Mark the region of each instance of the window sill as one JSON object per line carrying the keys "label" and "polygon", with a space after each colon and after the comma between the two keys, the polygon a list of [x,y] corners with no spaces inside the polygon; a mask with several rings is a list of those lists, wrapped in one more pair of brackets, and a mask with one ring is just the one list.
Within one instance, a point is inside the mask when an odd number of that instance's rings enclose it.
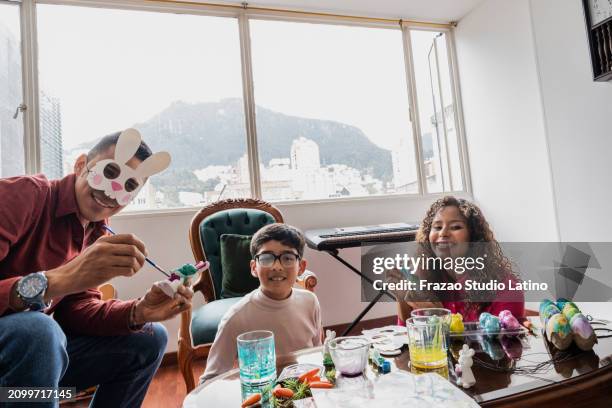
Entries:
{"label": "window sill", "polygon": [[[270,201],[271,204],[280,207],[304,206],[309,205],[315,207],[324,207],[344,203],[366,203],[370,202],[376,204],[382,201],[433,201],[447,195],[453,195],[462,198],[472,200],[473,196],[469,193],[464,191],[454,191],[456,192],[433,193],[424,195],[414,194],[405,194],[342,198],[292,201]],[[127,219],[150,218],[180,216],[190,215],[193,216],[205,205],[198,207],[188,207],[163,209],[128,211],[114,216],[115,219]]]}

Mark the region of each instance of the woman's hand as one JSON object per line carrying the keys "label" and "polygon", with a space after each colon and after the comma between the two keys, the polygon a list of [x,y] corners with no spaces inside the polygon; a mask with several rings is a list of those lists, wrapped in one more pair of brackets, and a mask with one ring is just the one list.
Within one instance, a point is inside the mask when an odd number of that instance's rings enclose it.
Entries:
{"label": "woman's hand", "polygon": [[[397,269],[395,268],[391,270],[386,270],[385,275],[385,283],[393,283],[397,284],[401,281],[405,279],[404,275]],[[395,296],[397,301],[400,302],[404,300],[409,290],[403,290],[398,289],[394,290],[389,290]]]}
{"label": "woman's hand", "polygon": [[416,309],[429,308],[442,308],[443,306],[441,302],[406,302],[408,305],[412,310]]}
{"label": "woman's hand", "polygon": [[441,308],[443,307],[442,303],[438,302],[418,302],[398,301],[398,315],[401,320],[405,322],[409,318],[411,317],[411,312],[416,309],[431,308]]}

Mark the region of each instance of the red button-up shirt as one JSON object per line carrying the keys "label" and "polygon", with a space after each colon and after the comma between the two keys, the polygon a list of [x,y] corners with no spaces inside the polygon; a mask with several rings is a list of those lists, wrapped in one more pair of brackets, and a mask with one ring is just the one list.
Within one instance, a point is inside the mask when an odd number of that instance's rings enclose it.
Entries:
{"label": "red button-up shirt", "polygon": [[[102,222],[90,223],[84,228],[77,217],[78,209],[75,193],[76,176],[72,174],[58,180],[49,181],[43,175],[15,177],[0,179],[0,317],[13,312],[9,307],[9,300],[11,288],[19,278],[33,272],[50,270],[66,263],[78,255],[81,251],[103,235]],[[100,292],[94,288],[87,291],[55,299],[46,313],[54,313],[54,317],[66,333],[80,335],[117,335],[130,333],[129,322],[129,315],[135,300],[127,301],[112,300],[102,301]]]}

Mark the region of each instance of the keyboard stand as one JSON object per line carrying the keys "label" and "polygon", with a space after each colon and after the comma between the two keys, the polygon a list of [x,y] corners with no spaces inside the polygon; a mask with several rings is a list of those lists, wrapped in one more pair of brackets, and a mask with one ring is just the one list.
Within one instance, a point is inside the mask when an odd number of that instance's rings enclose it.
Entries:
{"label": "keyboard stand", "polygon": [[[385,290],[380,290],[377,295],[356,318],[346,330],[342,334],[342,336],[347,336],[350,331],[355,327],[368,312],[379,300],[383,295],[387,295],[394,300],[396,300],[395,296],[389,292]],[[338,255],[339,251],[336,249],[325,250],[325,251],[349,269],[371,284],[374,283],[372,279],[362,273],[352,265],[343,259]]]}

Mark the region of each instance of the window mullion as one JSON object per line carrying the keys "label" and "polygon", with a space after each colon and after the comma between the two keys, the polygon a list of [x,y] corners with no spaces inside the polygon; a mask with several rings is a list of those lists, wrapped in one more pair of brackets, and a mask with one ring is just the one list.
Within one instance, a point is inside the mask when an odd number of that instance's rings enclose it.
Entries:
{"label": "window mullion", "polygon": [[[438,54],[437,37],[434,40],[434,55],[436,66],[436,75],[438,86],[438,95],[440,103],[442,125],[446,159],[446,173],[442,164],[441,169],[443,175],[445,172],[449,182],[449,191],[454,191],[451,170],[451,162],[448,139],[445,110],[445,101],[443,95],[439,58]],[[434,114],[437,122],[437,117],[434,104]],[[443,189],[445,187],[443,182]]]}
{"label": "window mullion", "polygon": [[410,113],[414,145],[414,150],[417,167],[417,173],[419,193],[421,195],[427,194],[427,185],[422,150],[420,123],[416,92],[416,86],[410,32],[408,27],[402,26],[402,34],[404,58],[405,62],[407,90],[409,99]]}
{"label": "window mullion", "polygon": [[25,169],[27,174],[33,174],[41,171],[40,152],[39,124],[38,79],[37,54],[37,46],[36,5],[34,0],[23,0],[21,7],[21,36],[23,97],[26,108],[24,115],[24,141]]}
{"label": "window mullion", "polygon": [[260,171],[257,140],[256,119],[256,110],[254,94],[252,64],[249,19],[245,12],[242,12],[238,18],[240,37],[242,84],[243,82],[243,100],[246,126],[247,144],[247,151],[249,167],[249,176],[251,187],[251,195],[255,198],[262,199]]}
{"label": "window mullion", "polygon": [[454,29],[449,29],[446,36],[450,73],[451,89],[453,101],[455,105],[455,126],[457,134],[459,153],[460,166],[463,184],[463,190],[467,192],[472,192],[471,176],[469,162],[463,116],[462,102],[458,76],[456,54],[454,36]]}

